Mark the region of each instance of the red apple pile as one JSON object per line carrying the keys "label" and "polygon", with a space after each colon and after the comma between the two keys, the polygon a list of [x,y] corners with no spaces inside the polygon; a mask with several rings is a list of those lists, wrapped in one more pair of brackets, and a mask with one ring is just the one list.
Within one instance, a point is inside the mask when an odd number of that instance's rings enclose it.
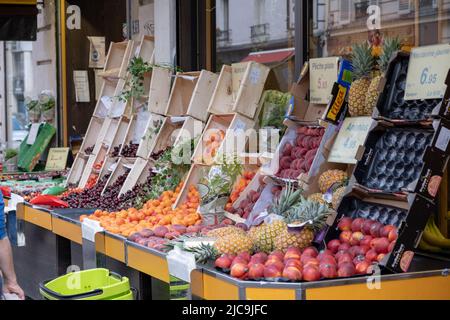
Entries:
{"label": "red apple pile", "polygon": [[289,281],[296,282],[303,281],[310,282],[324,279],[345,278],[360,275],[370,274],[372,270],[371,266],[381,261],[393,248],[397,239],[397,230],[395,226],[382,224],[372,220],[343,218],[339,221],[340,238],[329,242],[326,249],[320,252],[314,247],[310,247],[303,250],[296,248],[289,248],[286,252],[276,251],[268,255],[264,253],[257,253],[253,255],[242,253],[236,256],[223,255],[216,259],[215,266],[225,272],[230,272],[231,276],[241,280],[270,281]]}
{"label": "red apple pile", "polygon": [[300,174],[309,172],[325,132],[325,129],[321,127],[311,127],[301,126],[297,128],[297,136],[293,143],[288,143],[284,145],[281,152],[279,166],[280,164],[280,169],[277,175],[278,177],[288,179],[297,179]]}

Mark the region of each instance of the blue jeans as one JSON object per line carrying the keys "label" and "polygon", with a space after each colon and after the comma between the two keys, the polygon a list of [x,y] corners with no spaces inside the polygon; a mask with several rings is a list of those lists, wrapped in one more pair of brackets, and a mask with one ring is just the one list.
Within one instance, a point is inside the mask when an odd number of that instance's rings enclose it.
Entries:
{"label": "blue jeans", "polygon": [[0,191],[0,240],[4,239],[7,235],[6,228],[5,220],[4,205],[4,201],[3,196]]}

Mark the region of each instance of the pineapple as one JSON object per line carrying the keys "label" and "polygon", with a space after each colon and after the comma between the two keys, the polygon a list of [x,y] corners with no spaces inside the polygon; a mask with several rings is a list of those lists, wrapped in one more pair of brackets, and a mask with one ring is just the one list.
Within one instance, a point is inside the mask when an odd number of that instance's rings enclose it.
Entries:
{"label": "pineapple", "polygon": [[283,190],[279,198],[275,198],[273,203],[268,210],[272,213],[280,216],[284,216],[303,199],[302,195],[302,190],[297,190],[289,183]]}
{"label": "pineapple", "polygon": [[328,190],[336,185],[340,186],[345,185],[348,179],[348,176],[346,172],[341,170],[328,170],[321,175],[319,179],[319,187],[321,192],[324,193],[328,192]]}
{"label": "pineapple", "polygon": [[332,202],[332,208],[335,210],[337,210],[343,197],[344,193],[346,189],[346,187],[340,187],[333,193]]}
{"label": "pineapple", "polygon": [[246,234],[232,234],[219,238],[214,244],[214,248],[219,254],[223,254],[236,255],[240,253],[245,252],[253,253],[253,249],[254,245],[252,239]]}
{"label": "pineapple", "polygon": [[371,83],[370,77],[374,64],[374,60],[370,46],[366,43],[354,45],[352,48],[352,58],[353,76],[354,80],[350,88],[349,95],[349,112],[352,117],[371,115],[366,108],[366,103],[367,93]]}
{"label": "pineapple", "polygon": [[387,70],[388,65],[391,58],[393,54],[397,51],[401,49],[401,42],[398,37],[396,38],[387,38],[384,43],[383,51],[378,60],[380,71],[375,76],[372,80],[368,89],[367,95],[365,103],[366,112],[371,115],[378,101],[379,95],[378,89],[382,76]]}
{"label": "pineapple", "polygon": [[286,217],[286,222],[290,224],[296,224],[301,225],[307,223],[300,231],[289,231],[289,229],[279,235],[275,241],[275,249],[285,251],[290,247],[296,247],[302,249],[312,245],[316,232],[321,230],[326,226],[326,222],[331,212],[328,206],[313,201],[305,200]]}
{"label": "pineapple", "polygon": [[283,232],[287,231],[287,226],[285,222],[281,220],[277,220],[269,224],[264,223],[264,224],[258,227],[252,229],[249,234],[255,246],[255,250],[259,252],[271,253],[274,249],[275,245],[275,239]]}
{"label": "pineapple", "polygon": [[308,198],[309,201],[317,202],[321,204],[327,204],[327,203],[323,198],[323,194],[321,193],[317,193],[310,195]]}
{"label": "pineapple", "polygon": [[238,235],[245,234],[245,231],[239,228],[232,226],[228,227],[226,227],[215,229],[207,233],[207,236],[210,237],[215,238],[219,238],[230,235]]}

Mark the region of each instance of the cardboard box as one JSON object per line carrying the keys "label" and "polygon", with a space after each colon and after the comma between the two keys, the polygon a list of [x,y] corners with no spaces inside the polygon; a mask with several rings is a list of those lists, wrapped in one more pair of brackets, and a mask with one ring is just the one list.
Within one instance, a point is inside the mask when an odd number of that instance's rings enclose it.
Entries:
{"label": "cardboard box", "polygon": [[254,120],[257,116],[257,112],[259,104],[264,88],[265,83],[269,74],[270,68],[255,62],[248,62],[244,64],[238,64],[231,66],[225,65],[223,66],[212,97],[209,104],[208,112],[215,115],[221,115],[233,113],[238,113],[250,119]]}
{"label": "cardboard box", "polygon": [[384,224],[391,224],[398,227],[398,238],[392,252],[386,255],[379,265],[395,273],[407,272],[413,259],[415,250],[420,242],[423,231],[431,214],[436,209],[434,204],[419,195],[410,194],[407,199],[401,200],[391,200],[375,198],[360,190],[348,188],[350,189],[343,199],[337,211],[337,216],[332,227],[330,227],[325,238],[325,243],[339,238],[340,232],[338,228],[338,223],[342,217],[361,218],[376,220]]}

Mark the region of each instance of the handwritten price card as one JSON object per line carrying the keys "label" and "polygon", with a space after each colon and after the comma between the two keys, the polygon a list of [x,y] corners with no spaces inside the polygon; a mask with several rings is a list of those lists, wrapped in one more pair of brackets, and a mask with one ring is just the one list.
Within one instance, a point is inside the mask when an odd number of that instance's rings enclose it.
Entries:
{"label": "handwritten price card", "polygon": [[445,82],[448,71],[450,67],[450,44],[445,44],[443,45],[438,45],[416,48],[412,50],[409,66],[406,85],[405,100],[439,99],[444,97],[446,87]]}
{"label": "handwritten price card", "polygon": [[357,163],[356,156],[360,146],[364,145],[367,136],[373,121],[371,117],[356,117],[352,118],[346,118],[340,130],[329,156],[328,161],[334,163],[355,164]]}
{"label": "handwritten price card", "polygon": [[316,104],[328,104],[330,99],[331,94],[334,83],[338,80],[338,67],[339,57],[332,57],[326,58],[310,59],[310,85],[311,103]]}
{"label": "handwritten price card", "polygon": [[69,152],[69,148],[51,148],[49,151],[45,170],[48,171],[58,171],[65,170],[66,168],[68,157]]}

